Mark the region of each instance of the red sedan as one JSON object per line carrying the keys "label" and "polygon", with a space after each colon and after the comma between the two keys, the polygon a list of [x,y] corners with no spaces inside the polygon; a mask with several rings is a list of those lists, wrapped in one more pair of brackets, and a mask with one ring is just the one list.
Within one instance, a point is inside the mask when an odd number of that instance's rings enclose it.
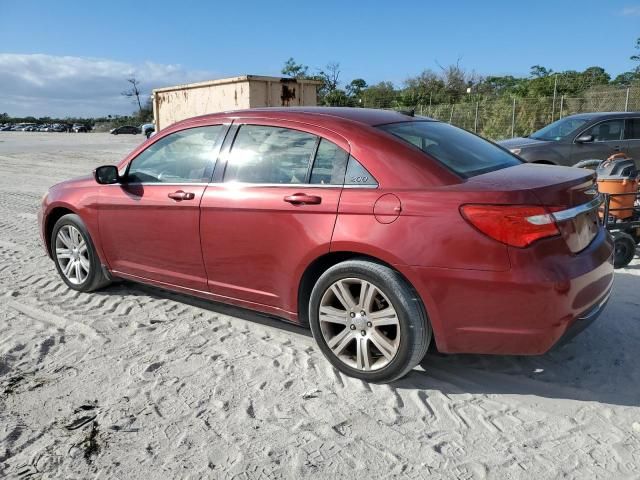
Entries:
{"label": "red sedan", "polygon": [[147,140],[117,165],[99,167],[93,175],[54,185],[44,198],[40,216],[42,239],[64,282],[72,289],[88,292],[107,285],[112,278],[128,279],[243,307],[309,326],[322,352],[337,370],[368,381],[389,382],[409,372],[423,357],[432,341],[441,353],[541,354],[595,320],[607,301],[613,281],[612,241],[598,220],[599,196],[592,171],[523,163],[507,151],[468,132],[443,123],[389,111],[340,108],[289,108],[252,110],[208,115],[179,122]]}

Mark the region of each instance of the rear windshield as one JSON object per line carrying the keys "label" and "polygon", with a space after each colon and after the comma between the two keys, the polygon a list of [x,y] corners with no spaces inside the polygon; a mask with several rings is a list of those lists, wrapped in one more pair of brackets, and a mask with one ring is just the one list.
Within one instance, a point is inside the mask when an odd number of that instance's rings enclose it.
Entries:
{"label": "rear windshield", "polygon": [[522,163],[519,159],[494,144],[464,130],[444,123],[432,121],[412,121],[381,125],[377,127],[396,136],[417,147],[443,164],[457,174],[465,178],[497,170]]}

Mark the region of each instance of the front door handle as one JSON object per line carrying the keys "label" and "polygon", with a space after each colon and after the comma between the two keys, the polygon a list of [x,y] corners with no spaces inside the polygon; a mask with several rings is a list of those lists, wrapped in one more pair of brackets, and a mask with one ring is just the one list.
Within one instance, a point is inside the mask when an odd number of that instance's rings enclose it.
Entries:
{"label": "front door handle", "polygon": [[179,191],[168,193],[168,197],[174,200],[178,201],[187,200],[191,200],[195,198],[195,194],[191,192],[185,192],[181,190],[177,190]]}
{"label": "front door handle", "polygon": [[321,204],[321,197],[312,195],[308,195],[303,193],[296,193],[289,196],[284,196],[284,201],[290,203],[294,205],[317,204]]}

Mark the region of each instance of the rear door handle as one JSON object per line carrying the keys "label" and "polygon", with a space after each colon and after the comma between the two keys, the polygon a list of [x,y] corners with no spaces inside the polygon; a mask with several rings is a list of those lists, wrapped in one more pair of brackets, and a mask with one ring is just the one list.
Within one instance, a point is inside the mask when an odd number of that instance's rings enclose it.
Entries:
{"label": "rear door handle", "polygon": [[168,193],[168,197],[174,200],[178,201],[187,200],[191,200],[195,198],[195,194],[191,192],[185,192],[181,190],[177,190],[179,191]]}
{"label": "rear door handle", "polygon": [[321,197],[312,195],[308,195],[303,193],[296,193],[289,196],[284,196],[284,201],[290,203],[294,205],[317,204],[321,204]]}

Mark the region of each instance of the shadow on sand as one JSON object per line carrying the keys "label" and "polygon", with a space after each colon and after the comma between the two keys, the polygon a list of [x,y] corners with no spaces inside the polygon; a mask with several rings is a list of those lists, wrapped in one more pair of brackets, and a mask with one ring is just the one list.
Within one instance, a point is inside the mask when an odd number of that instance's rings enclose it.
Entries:
{"label": "shadow on sand", "polygon": [[[640,276],[627,273],[617,273],[612,297],[604,313],[594,324],[568,343],[554,348],[545,355],[532,357],[479,355],[448,355],[429,353],[420,365],[425,370],[416,369],[404,378],[394,382],[392,386],[399,389],[432,389],[447,394],[505,394],[538,396],[555,399],[566,399],[597,402],[628,406],[640,406]],[[309,337],[311,333],[308,329],[279,319],[241,308],[203,300],[153,287],[125,282],[95,293],[109,295],[144,295],[162,299],[169,299],[231,317]]]}

